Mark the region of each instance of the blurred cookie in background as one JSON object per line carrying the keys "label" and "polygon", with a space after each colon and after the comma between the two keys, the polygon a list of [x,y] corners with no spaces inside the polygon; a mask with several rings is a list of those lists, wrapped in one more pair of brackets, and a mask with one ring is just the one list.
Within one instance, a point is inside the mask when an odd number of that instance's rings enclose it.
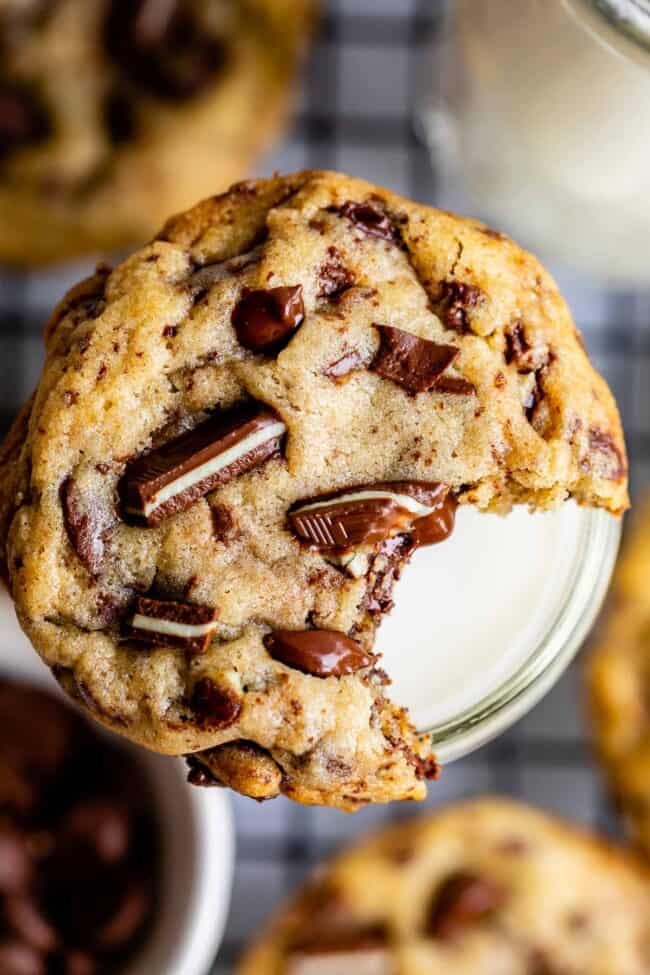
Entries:
{"label": "blurred cookie in background", "polygon": [[170,214],[242,177],[279,126],[288,104],[291,81],[312,20],[313,0],[0,0],[0,261],[24,266],[56,261],[87,253],[110,251],[149,238]]}
{"label": "blurred cookie in background", "polygon": [[379,834],[337,858],[289,905],[244,957],[237,975],[428,975],[440,971],[448,975],[610,975],[645,975],[650,969],[650,883],[645,867],[617,848],[544,813],[510,801],[486,798],[450,807],[427,819],[416,819]]}
{"label": "blurred cookie in background", "polygon": [[105,975],[122,970],[142,941],[155,911],[157,880],[157,827],[141,770],[130,757],[98,736],[79,716],[53,696],[39,689],[0,678],[0,972],[4,975]]}
{"label": "blurred cookie in background", "polygon": [[610,789],[634,840],[650,855],[650,497],[632,517],[623,551],[615,572],[607,615],[598,636],[598,641],[589,663],[588,676],[588,695],[594,736],[598,753],[604,765]]}

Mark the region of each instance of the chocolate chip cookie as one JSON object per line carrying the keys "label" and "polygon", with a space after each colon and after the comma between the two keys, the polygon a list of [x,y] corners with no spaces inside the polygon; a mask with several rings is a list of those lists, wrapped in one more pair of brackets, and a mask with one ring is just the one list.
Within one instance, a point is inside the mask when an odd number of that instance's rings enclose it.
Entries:
{"label": "chocolate chip cookie", "polygon": [[635,841],[650,855],[650,716],[648,712],[648,688],[650,684],[650,591],[648,587],[650,576],[650,498],[632,518],[622,554],[616,569],[607,613],[589,662],[588,675],[589,702],[596,745],[615,800]]}
{"label": "chocolate chip cookie", "polygon": [[291,79],[313,19],[314,0],[2,0],[0,12],[0,260],[29,266],[146,241],[167,217],[242,176],[277,129],[286,111]]}
{"label": "chocolate chip cookie", "polygon": [[615,847],[546,814],[510,801],[486,798],[450,807],[430,818],[411,821],[375,836],[327,865],[247,952],[238,969],[238,975],[428,975],[439,972],[448,975],[645,975],[650,969],[650,877],[645,868]]}
{"label": "chocolate chip cookie", "polygon": [[568,497],[618,513],[627,505],[624,443],[613,398],[585,355],[571,318],[551,279],[534,259],[480,225],[412,203],[366,183],[332,173],[309,172],[239,185],[170,221],[158,238],[113,270],[103,267],[64,297],[47,327],[47,359],[37,392],[8,441],[0,478],[0,528],[6,528],[6,566],[20,622],[63,686],[103,723],[152,749],[171,754],[192,753],[192,782],[222,782],[259,799],[283,793],[302,802],[354,808],[365,802],[424,797],[424,779],[437,773],[429,745],[387,696],[387,680],[373,652],[375,628],[391,606],[391,587],[417,546],[445,542],[459,504],[505,512],[516,502],[547,509]]}

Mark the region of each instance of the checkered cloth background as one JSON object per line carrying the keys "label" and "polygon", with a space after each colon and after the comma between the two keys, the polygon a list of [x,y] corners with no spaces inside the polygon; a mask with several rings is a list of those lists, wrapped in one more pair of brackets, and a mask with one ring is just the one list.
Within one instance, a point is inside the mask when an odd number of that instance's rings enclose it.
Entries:
{"label": "checkered cloth background", "polygon": [[[389,821],[406,818],[453,799],[489,791],[521,797],[611,832],[616,828],[593,767],[581,713],[580,661],[576,662],[542,704],[498,740],[444,770],[441,780],[430,789],[430,800],[418,808],[408,805],[366,809],[353,817],[331,810],[302,808],[282,798],[261,806],[239,797],[233,798],[238,845],[234,891],[226,938],[212,975],[230,973],[243,945],[314,864],[347,841]],[[306,70],[296,120],[289,134],[259,171],[289,171],[304,167],[335,168],[358,175],[422,201],[463,208],[456,194],[450,201],[432,168],[428,152],[418,137],[414,117],[423,75],[422,64],[439,29],[445,6],[443,0],[328,0],[320,33]],[[650,294],[606,291],[568,274],[564,268],[551,267],[572,306],[594,361],[613,387],[623,414],[632,464],[632,482],[635,495],[650,478]],[[42,328],[48,312],[67,287],[89,269],[86,265],[59,271],[26,275],[0,274],[0,425],[7,426],[20,403],[28,396],[37,381],[42,357]]]}

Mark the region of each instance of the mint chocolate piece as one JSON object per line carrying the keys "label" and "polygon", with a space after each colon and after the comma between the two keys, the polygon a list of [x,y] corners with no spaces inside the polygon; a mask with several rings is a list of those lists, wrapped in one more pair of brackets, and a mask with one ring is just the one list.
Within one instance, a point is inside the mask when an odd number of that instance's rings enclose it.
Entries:
{"label": "mint chocolate piece", "polygon": [[206,494],[279,454],[286,427],[274,411],[257,403],[216,414],[200,425],[129,464],[121,480],[120,493],[124,512],[142,519],[149,525],[154,525],[163,519],[188,508]]}
{"label": "mint chocolate piece", "polygon": [[458,358],[459,350],[456,346],[436,343],[430,340],[421,338],[410,333],[390,326],[375,324],[380,334],[380,349],[370,368],[381,376],[403,386],[409,393],[414,394],[435,389],[438,381],[445,371]]}
{"label": "mint chocolate piece", "polygon": [[217,625],[218,611],[213,607],[159,600],[147,597],[137,597],[135,611],[127,629],[129,639],[155,646],[179,647],[191,654],[200,654],[207,650]]}
{"label": "mint chocolate piece", "polygon": [[[299,503],[288,514],[293,531],[303,540],[320,549],[345,549],[364,544],[371,544],[382,541],[392,535],[409,531],[420,522],[428,522],[433,516],[437,524],[447,503],[449,487],[438,482],[397,481],[355,486],[339,492]],[[430,532],[421,534],[423,539],[430,536],[433,542],[435,531],[432,526]],[[440,528],[438,541],[444,537]],[[448,534],[453,525],[453,517]]]}
{"label": "mint chocolate piece", "polygon": [[271,657],[288,666],[308,674],[322,678],[333,676],[339,677],[350,674],[369,666],[374,662],[374,657],[365,651],[360,644],[338,631],[320,630],[304,630],[306,631],[277,630],[264,637],[264,644]]}
{"label": "mint chocolate piece", "polygon": [[233,310],[232,321],[240,344],[251,351],[278,351],[300,325],[304,319],[303,285],[298,285],[261,290],[244,290],[242,297]]}

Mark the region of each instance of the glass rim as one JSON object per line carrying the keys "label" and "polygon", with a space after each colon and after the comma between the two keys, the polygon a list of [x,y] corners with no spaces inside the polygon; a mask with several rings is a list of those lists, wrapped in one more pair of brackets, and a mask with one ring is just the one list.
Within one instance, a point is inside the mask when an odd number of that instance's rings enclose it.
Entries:
{"label": "glass rim", "polygon": [[574,557],[571,576],[565,595],[546,632],[531,652],[526,661],[510,676],[481,700],[452,718],[421,731],[422,736],[429,738],[437,757],[443,764],[460,758],[490,741],[530,710],[554,684],[575,657],[591,630],[606,596],[620,543],[622,521],[602,510],[590,510],[584,520],[584,525]]}
{"label": "glass rim", "polygon": [[[578,0],[579,4],[590,7],[608,26],[624,36],[646,51],[650,53],[650,0]],[[572,7],[577,0],[570,0]]]}

